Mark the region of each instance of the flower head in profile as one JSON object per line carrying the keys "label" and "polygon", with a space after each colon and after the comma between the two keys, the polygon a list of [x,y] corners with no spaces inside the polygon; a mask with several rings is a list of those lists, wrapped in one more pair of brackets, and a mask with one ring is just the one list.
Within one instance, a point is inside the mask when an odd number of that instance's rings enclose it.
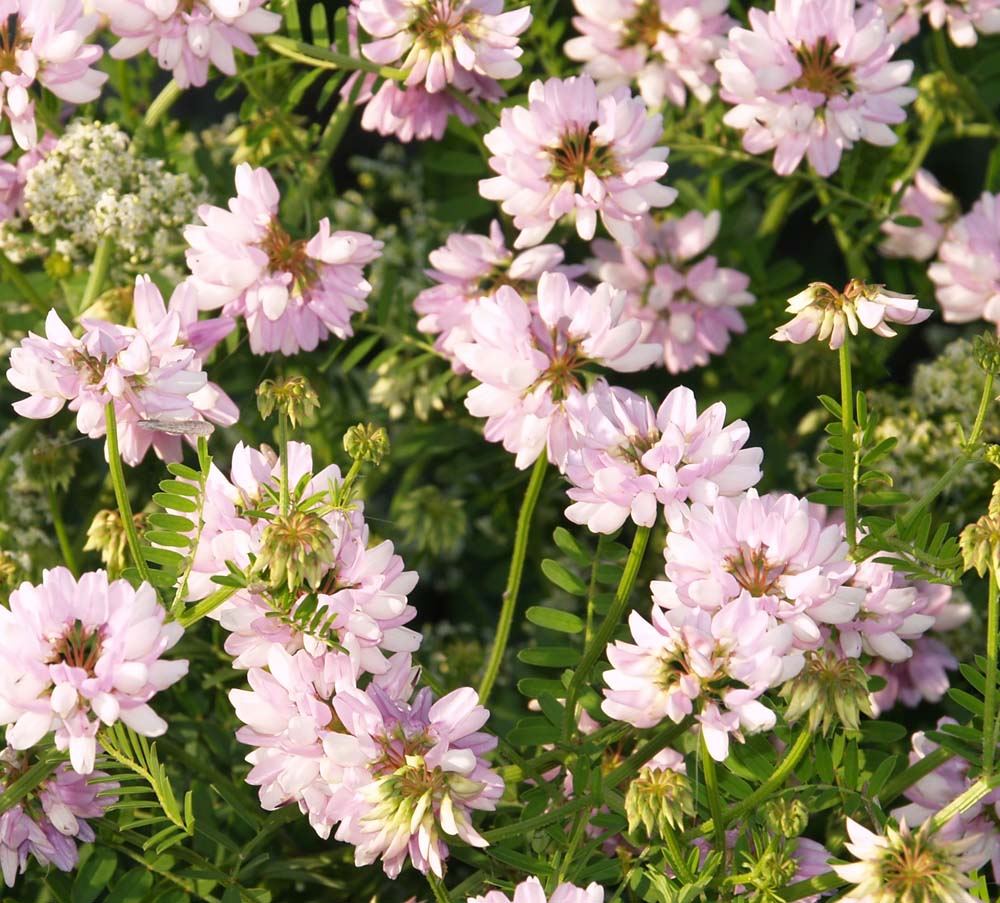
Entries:
{"label": "flower head in profile", "polygon": [[492,155],[488,163],[498,176],[480,181],[480,193],[486,198],[501,202],[502,209],[514,217],[514,226],[522,231],[514,245],[519,249],[540,243],[563,217],[573,215],[579,237],[589,241],[595,234],[598,216],[615,239],[629,248],[638,242],[637,225],[649,210],[671,204],[677,191],[658,183],[667,171],[668,148],[658,145],[662,132],[662,116],[649,113],[644,102],[623,88],[599,98],[594,81],[587,75],[565,79],[537,80],[529,87],[527,107],[509,107],[502,110],[500,125],[485,136],[485,142]]}
{"label": "flower head in profile", "polygon": [[605,894],[603,888],[596,883],[592,883],[585,888],[566,883],[560,884],[547,896],[538,878],[530,877],[515,886],[512,897],[498,890],[492,890],[481,896],[469,897],[467,903],[603,903]]}
{"label": "flower head in profile", "polygon": [[278,220],[279,190],[267,170],[242,163],[236,170],[237,197],[230,200],[228,210],[204,204],[198,211],[204,225],[189,225],[183,233],[190,247],[185,254],[192,273],[189,281],[203,310],[223,307],[227,315],[245,317],[249,331],[251,349],[258,354],[276,351],[289,355],[301,350],[312,350],[332,333],[341,339],[352,335],[351,316],[367,308],[366,299],[372,288],[363,276],[363,267],[379,256],[383,244],[360,232],[332,231],[328,218],[319,221],[319,231],[310,239],[294,239]]}
{"label": "flower head in profile", "polygon": [[729,43],[716,63],[721,76],[720,96],[734,107],[725,115],[724,123],[743,132],[743,148],[754,155],[774,151],[773,168],[780,176],[794,172],[805,155],[818,174],[826,178],[838,169],[843,151],[860,141],[887,147],[899,140],[890,127],[906,120],[903,106],[916,99],[916,91],[906,86],[914,69],[912,60],[891,61],[896,49],[880,11],[872,5],[856,9],[855,0],[779,0],[771,13],[752,7],[749,16],[750,29],[736,28],[730,32]]}
{"label": "flower head in profile", "polygon": [[647,367],[658,354],[658,347],[639,342],[640,323],[624,318],[625,295],[602,283],[592,292],[580,287],[573,288],[562,273],[546,273],[539,279],[537,306],[529,305],[511,286],[502,286],[494,296],[477,301],[471,315],[472,340],[455,348],[459,359],[481,383],[469,392],[465,405],[473,415],[487,418],[484,434],[488,441],[502,442],[504,448],[516,455],[516,467],[524,469],[547,449],[548,459],[562,468],[575,433],[572,409],[584,395],[580,369],[592,362],[626,373]]}
{"label": "flower head in profile", "polygon": [[708,364],[711,355],[724,353],[732,334],[745,332],[746,326],[739,309],[755,302],[755,296],[747,290],[751,281],[747,275],[731,268],[719,266],[715,256],[701,256],[718,235],[720,221],[718,210],[705,215],[694,209],[679,219],[666,219],[659,223],[647,216],[637,226],[639,241],[635,248],[626,249],[613,242],[598,239],[592,244],[597,258],[590,261],[590,267],[598,278],[628,292],[628,311],[645,325],[644,339],[662,344],[664,364],[672,374]]}
{"label": "flower head in profile", "polygon": [[929,22],[934,29],[947,28],[949,38],[957,47],[971,47],[978,43],[979,34],[990,35],[1000,33],[1000,9],[994,0],[926,0],[925,11]]}
{"label": "flower head in profile", "polygon": [[830,348],[836,350],[843,345],[847,333],[857,337],[860,325],[882,337],[891,337],[897,335],[888,323],[915,325],[927,319],[932,311],[919,307],[916,297],[886,290],[883,286],[866,284],[857,280],[852,280],[841,293],[826,283],[812,283],[804,290],[787,301],[786,313],[794,314],[793,319],[777,329],[770,338],[801,345],[815,338],[821,342],[829,341]]}
{"label": "flower head in profile", "polygon": [[[906,187],[901,197],[897,213],[892,220],[886,222],[881,226],[886,238],[878,247],[884,256],[927,260],[934,256],[950,223],[958,213],[958,203],[953,194],[942,187],[931,173],[924,169],[918,169],[912,184]],[[915,225],[904,225],[893,221],[900,216],[910,217],[920,221]],[[894,193],[901,188],[901,183],[896,183],[893,187]]]}
{"label": "flower head in profile", "polygon": [[28,750],[53,730],[58,749],[69,749],[73,770],[84,775],[93,771],[99,722],[110,726],[119,720],[143,736],[159,736],[167,726],[148,704],[154,695],[187,674],[188,661],[163,659],[162,655],[179,641],[184,629],[176,622],[165,623],[166,613],[148,583],[134,589],[124,580],[109,582],[104,571],[87,572],[77,581],[67,568],[62,567],[44,571],[41,585],[23,584],[11,594],[9,610],[0,606],[0,724],[7,724],[6,740],[15,750]]}
{"label": "flower head in profile", "polygon": [[161,69],[168,70],[181,88],[206,85],[211,65],[227,75],[236,75],[235,49],[254,57],[258,52],[253,35],[273,33],[281,26],[281,15],[264,9],[266,0],[122,0],[91,0],[95,9],[109,18],[110,31],[120,39],[109,51],[114,59],[127,59],[147,51],[156,59]]}
{"label": "flower head in profile", "polygon": [[683,108],[688,92],[704,103],[710,99],[712,86],[719,80],[713,64],[726,42],[726,34],[734,22],[726,13],[729,4],[722,0],[573,0],[579,14],[572,22],[581,36],[570,39],[564,47],[567,56],[584,63],[584,72],[594,78],[601,93],[635,83],[641,96],[651,109],[660,109],[666,101]]}

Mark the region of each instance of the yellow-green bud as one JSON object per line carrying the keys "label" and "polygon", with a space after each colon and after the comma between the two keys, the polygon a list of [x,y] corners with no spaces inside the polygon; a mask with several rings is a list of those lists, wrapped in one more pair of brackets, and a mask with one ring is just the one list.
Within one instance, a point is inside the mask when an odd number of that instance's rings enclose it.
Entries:
{"label": "yellow-green bud", "polygon": [[[87,540],[84,546],[84,551],[98,551],[109,572],[116,575],[123,570],[126,564],[127,538],[118,509],[103,509],[98,511],[87,530]],[[136,514],[133,519],[140,537],[145,528],[146,518],[144,514]]]}
{"label": "yellow-green bud", "polygon": [[7,551],[0,549],[0,585],[11,587],[15,586],[18,581],[18,575],[20,571],[20,566],[13,556]]}
{"label": "yellow-green bud", "polygon": [[804,803],[797,799],[775,799],[765,803],[763,809],[764,820],[770,832],[776,836],[788,838],[800,836],[804,831],[809,821],[809,813]]}
{"label": "yellow-green bud", "polygon": [[839,722],[848,731],[858,731],[860,727],[860,715],[874,716],[868,686],[868,677],[858,659],[841,658],[828,651],[823,650],[807,654],[804,668],[798,675],[785,683],[780,690],[780,695],[789,701],[785,716],[790,724],[807,715],[808,730],[826,733]]}
{"label": "yellow-green bud", "polygon": [[290,593],[305,583],[314,589],[318,587],[324,575],[335,562],[335,547],[336,537],[331,527],[319,515],[311,511],[293,510],[287,514],[278,514],[269,521],[262,534],[262,545],[257,564],[268,570],[271,585],[275,587],[285,582]]}
{"label": "yellow-green bud", "polygon": [[307,379],[301,376],[292,376],[282,380],[264,380],[257,388],[257,399],[258,409],[262,418],[267,420],[275,409],[288,418],[294,429],[320,407],[319,398]]}
{"label": "yellow-green bud", "polygon": [[990,566],[997,563],[997,553],[1000,548],[1000,482],[995,484],[987,513],[973,523],[966,526],[960,534],[960,544],[965,570],[975,569],[980,577],[984,576]]}
{"label": "yellow-green bud", "polygon": [[921,77],[917,82],[918,95],[913,106],[921,120],[926,122],[935,115],[942,115],[953,122],[974,119],[974,112],[963,96],[961,90],[946,73],[938,71]]}
{"label": "yellow-green bud", "polygon": [[386,430],[371,423],[365,424],[359,423],[346,431],[343,441],[344,449],[353,460],[369,462],[378,467],[383,459],[389,453],[389,440]]}
{"label": "yellow-green bud", "polygon": [[46,273],[50,278],[57,280],[64,280],[70,277],[73,272],[73,264],[71,259],[67,255],[57,252],[53,252],[45,258],[43,266]]}
{"label": "yellow-green bud", "polygon": [[1000,374],[1000,338],[992,330],[975,337],[972,342],[972,350],[977,362],[984,371],[995,375]]}
{"label": "yellow-green bud", "polygon": [[626,793],[625,808],[630,833],[635,831],[641,824],[651,840],[672,829],[680,829],[685,815],[690,816],[695,812],[693,797],[687,776],[667,768],[653,768],[646,766],[630,784]]}

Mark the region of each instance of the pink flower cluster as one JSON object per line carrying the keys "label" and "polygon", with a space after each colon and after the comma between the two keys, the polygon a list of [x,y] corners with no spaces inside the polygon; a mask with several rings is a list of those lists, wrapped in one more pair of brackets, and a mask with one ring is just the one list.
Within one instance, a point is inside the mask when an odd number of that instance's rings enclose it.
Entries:
{"label": "pink flower cluster", "polygon": [[485,895],[468,898],[468,903],[604,903],[604,888],[593,882],[584,889],[568,883],[559,884],[547,897],[539,878],[529,877],[514,888],[513,897],[497,890],[488,891]]}
{"label": "pink flower cluster", "polygon": [[584,72],[593,77],[602,93],[635,83],[642,98],[652,110],[661,108],[666,101],[683,108],[688,91],[704,104],[711,98],[711,88],[719,78],[713,64],[726,42],[725,34],[735,22],[726,14],[727,0],[573,0],[579,15],[572,20],[580,36],[567,41],[564,48],[568,57],[585,63]]}
{"label": "pink flower cluster", "polygon": [[957,47],[973,47],[978,41],[979,34],[988,35],[1000,33],[1000,5],[994,0],[925,0],[924,11],[932,28],[939,30],[946,27],[951,40]]}
{"label": "pink flower cluster", "polygon": [[57,748],[68,749],[73,769],[81,775],[93,772],[99,722],[110,726],[119,720],[143,736],[159,736],[167,726],[148,704],[156,693],[172,685],[188,672],[186,660],[164,660],[162,655],[176,644],[184,631],[177,622],[165,623],[166,613],[149,584],[143,583],[136,591],[124,580],[109,582],[105,571],[87,572],[77,581],[67,568],[62,567],[44,571],[41,585],[23,584],[10,595],[9,608],[0,607],[0,724],[7,724],[6,742],[16,750],[28,750],[53,730]]}
{"label": "pink flower cluster", "polygon": [[638,242],[637,225],[649,210],[671,204],[677,192],[658,183],[667,171],[667,147],[657,146],[662,134],[662,116],[649,113],[644,102],[623,88],[599,98],[595,82],[587,75],[577,77],[533,82],[528,89],[528,107],[509,107],[502,110],[500,124],[483,138],[492,155],[488,163],[498,176],[480,181],[480,193],[486,198],[500,202],[503,210],[514,217],[514,224],[521,232],[514,247],[530,247],[541,242],[561,218],[573,215],[579,237],[589,241],[595,234],[598,216],[615,240],[630,248]]}
{"label": "pink flower cluster", "polygon": [[664,364],[672,374],[708,364],[711,354],[721,354],[728,347],[731,334],[745,332],[746,326],[738,308],[754,303],[756,297],[748,291],[750,277],[734,269],[719,266],[715,256],[700,257],[717,237],[721,217],[716,210],[704,216],[700,211],[691,211],[679,219],[668,219],[659,223],[645,216],[637,226],[638,244],[631,250],[601,239],[592,243],[597,258],[590,261],[590,270],[600,279],[628,292],[628,313],[644,324],[644,340],[662,344]]}
{"label": "pink flower cluster", "polygon": [[[42,866],[52,865],[67,873],[75,868],[79,859],[78,843],[89,843],[95,840],[95,833],[87,820],[101,817],[107,807],[116,801],[116,797],[108,792],[119,788],[116,782],[99,782],[95,780],[108,775],[97,770],[88,776],[79,775],[62,763],[55,771],[23,800],[0,814],[0,872],[7,887],[13,887],[18,874],[25,871],[30,855]],[[10,747],[0,749],[0,793],[23,774],[29,764],[25,756]]]}
{"label": "pink flower cluster", "polygon": [[[887,237],[878,248],[887,257],[906,257],[918,260],[928,260],[934,255],[941,243],[948,225],[957,213],[957,199],[942,187],[931,173],[924,169],[918,169],[912,184],[906,187],[900,199],[899,207],[895,217],[906,216],[919,220],[919,225],[902,225],[890,220],[883,224],[882,231]],[[893,192],[898,191],[901,186],[898,182],[893,185]]]}
{"label": "pink flower cluster", "polygon": [[0,116],[9,120],[14,139],[21,148],[30,149],[38,142],[34,103],[29,92],[36,82],[62,100],[76,104],[96,100],[108,75],[93,68],[104,52],[98,45],[84,43],[99,23],[95,15],[84,15],[83,0],[6,0],[3,5],[0,23]]}
{"label": "pink flower cluster", "polygon": [[279,190],[267,170],[242,163],[236,170],[237,197],[230,200],[228,210],[204,204],[198,212],[205,225],[189,225],[183,233],[190,247],[186,253],[192,275],[189,279],[202,310],[223,307],[226,315],[246,318],[252,351],[259,354],[275,351],[287,354],[314,349],[332,333],[341,338],[352,336],[351,316],[366,309],[371,286],[363,276],[363,267],[378,258],[383,244],[362,233],[331,230],[329,219],[321,219],[318,233],[308,240],[293,239],[278,219]]}
{"label": "pink flower cluster", "polygon": [[[24,205],[24,192],[27,181],[28,173],[57,145],[57,138],[51,133],[47,132],[33,147],[20,155],[15,163],[10,163],[5,160],[0,160],[0,223],[16,217],[23,217],[27,214]],[[8,136],[0,136],[0,157],[5,157],[13,148],[14,140]]]}
{"label": "pink flower cluster", "polygon": [[176,293],[168,313],[158,289],[147,277],[137,277],[134,295],[135,328],[95,319],[83,319],[84,334],[77,339],[54,310],[47,315],[45,338],[31,333],[11,353],[7,380],[30,397],[14,404],[14,409],[22,416],[37,419],[52,417],[68,402],[70,410],[77,411],[77,429],[94,439],[106,434],[105,406],[113,401],[122,457],[130,466],[139,464],[151,446],[160,459],[177,460],[181,457],[181,436],[194,433],[206,421],[229,426],[238,420],[237,406],[203,373],[201,357],[230,327],[223,321],[199,323],[190,298],[183,292]]}
{"label": "pink flower cluster", "polygon": [[210,64],[227,75],[236,75],[235,49],[254,57],[258,52],[252,36],[276,32],[281,25],[281,15],[264,9],[267,0],[136,0],[91,0],[96,11],[108,17],[110,30],[120,39],[109,51],[114,59],[127,59],[147,51],[155,57],[160,67],[170,72],[181,88],[204,86],[207,82]]}
{"label": "pink flower cluster", "polygon": [[905,121],[903,106],[915,100],[916,91],[906,86],[914,68],[911,60],[890,61],[896,49],[880,11],[871,6],[856,10],[855,0],[777,0],[773,13],[752,7],[749,13],[750,29],[734,28],[717,64],[721,77],[720,97],[734,106],[725,116],[726,124],[744,132],[743,146],[749,153],[760,154],[774,150],[773,169],[779,176],[792,173],[805,155],[818,175],[829,177],[839,166],[842,154],[860,140],[887,147],[899,140],[890,127]]}

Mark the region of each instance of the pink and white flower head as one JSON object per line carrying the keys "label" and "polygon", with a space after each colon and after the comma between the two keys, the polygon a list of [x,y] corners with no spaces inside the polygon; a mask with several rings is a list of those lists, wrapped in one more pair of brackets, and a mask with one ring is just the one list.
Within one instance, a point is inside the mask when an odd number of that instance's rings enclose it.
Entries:
{"label": "pink and white flower head", "polygon": [[[25,871],[30,855],[43,867],[52,865],[64,872],[71,872],[78,863],[78,843],[89,843],[95,840],[95,833],[87,820],[101,817],[116,798],[108,792],[119,787],[115,782],[97,782],[97,778],[108,777],[104,772],[95,771],[89,776],[79,775],[61,762],[54,772],[24,799],[0,814],[0,872],[7,887],[13,887],[18,874]],[[22,776],[31,764],[25,755],[8,746],[0,750],[0,793]]]}
{"label": "pink and white flower head", "polygon": [[837,350],[843,345],[847,333],[857,337],[860,325],[882,337],[894,337],[896,333],[888,323],[915,325],[927,319],[932,311],[920,308],[916,297],[890,291],[879,285],[869,285],[852,279],[843,292],[839,292],[827,283],[812,283],[804,290],[788,300],[786,313],[794,314],[793,319],[778,328],[771,336],[772,340],[803,344],[815,339],[821,342],[829,341],[830,349]]}
{"label": "pink and white flower head", "polygon": [[503,210],[514,217],[514,226],[522,231],[514,245],[518,249],[540,244],[559,220],[572,213],[579,236],[588,242],[595,234],[598,215],[613,238],[629,248],[638,242],[637,226],[643,216],[653,208],[670,205],[678,192],[657,182],[667,171],[668,148],[657,145],[662,133],[662,116],[649,113],[644,102],[623,88],[600,98],[593,80],[588,76],[532,82],[528,94],[528,106],[503,109],[499,126],[483,138],[492,155],[488,163],[498,176],[480,181],[480,194],[489,199],[499,201]]}
{"label": "pink and white flower head", "polygon": [[[912,184],[907,187],[902,195],[896,217],[905,216],[917,218],[921,223],[916,226],[901,225],[890,220],[882,224],[882,231],[887,237],[878,248],[884,256],[927,260],[934,256],[944,236],[945,231],[958,212],[957,200],[950,192],[944,189],[930,172],[919,168]],[[893,185],[893,192],[898,191],[902,184],[898,182]]]}
{"label": "pink and white flower head", "polygon": [[548,897],[537,877],[529,877],[514,888],[512,897],[498,890],[489,891],[485,895],[468,898],[468,903],[603,903],[605,895],[603,887],[593,882],[584,889],[568,883],[559,884]]}
{"label": "pink and white flower head", "polygon": [[653,600],[670,610],[691,607],[714,612],[745,593],[758,600],[760,609],[791,628],[797,649],[818,649],[824,638],[823,625],[842,625],[854,620],[866,595],[866,589],[848,585],[855,573],[841,525],[828,525],[807,501],[790,494],[759,497],[753,488],[740,498],[718,497],[712,509],[694,504],[684,530],[669,533],[664,551],[667,580],[652,582]]}
{"label": "pink and white flower head", "polygon": [[491,223],[489,236],[460,233],[450,235],[445,245],[431,252],[429,258],[432,269],[425,270],[426,275],[438,284],[420,292],[414,300],[414,308],[422,317],[417,325],[421,331],[436,335],[435,348],[451,360],[453,369],[462,373],[466,368],[456,359],[455,350],[459,344],[472,340],[470,320],[473,303],[481,297],[491,297],[501,286],[509,285],[529,301],[536,293],[536,283],[543,273],[558,270],[564,259],[563,248],[553,244],[539,245],[515,256],[506,246],[500,223],[495,220]]}
{"label": "pink and white flower head", "polygon": [[747,327],[738,309],[757,300],[748,290],[750,281],[748,276],[734,269],[719,266],[715,256],[700,257],[717,236],[721,217],[716,210],[704,216],[700,211],[691,211],[679,219],[668,219],[659,223],[645,216],[638,225],[639,241],[635,248],[625,249],[613,242],[598,240],[592,245],[597,257],[590,261],[590,267],[598,278],[628,292],[628,312],[644,324],[644,339],[662,344],[664,364],[672,374],[708,364],[711,354],[721,354],[728,346],[732,333],[743,333]]}
{"label": "pink and white flower head", "polygon": [[136,591],[124,580],[109,582],[105,571],[87,572],[77,581],[66,567],[44,571],[41,585],[23,584],[10,595],[10,609],[0,607],[0,665],[0,724],[7,724],[6,742],[16,750],[28,750],[53,730],[58,749],[69,749],[72,766],[81,775],[93,771],[99,722],[110,726],[119,720],[143,736],[160,736],[167,726],[148,704],[156,693],[172,685],[187,673],[188,663],[184,660],[168,661],[160,657],[178,642],[184,630],[177,622],[164,623],[166,615],[152,588],[144,582]]}
{"label": "pink and white flower head", "polygon": [[480,731],[490,716],[471,688],[460,688],[435,701],[429,688],[421,689],[410,704],[392,698],[375,684],[366,691],[344,691],[332,701],[341,725],[369,751],[368,780],[356,787],[354,800],[343,815],[336,838],[354,844],[356,865],[365,865],[381,859],[386,874],[395,879],[408,856],[416,869],[442,876],[444,861],[449,853],[445,837],[456,837],[475,847],[489,845],[472,824],[473,811],[494,811],[505,782],[491,769],[483,757],[496,746],[497,738]]}
{"label": "pink and white flower head", "polygon": [[601,93],[635,83],[642,98],[652,110],[661,108],[666,101],[683,108],[688,91],[704,104],[711,98],[711,88],[719,79],[713,63],[726,43],[726,33],[735,22],[725,13],[728,5],[724,0],[573,0],[579,15],[572,20],[580,36],[567,41],[564,48],[568,58],[584,62],[584,72],[594,78]]}
{"label": "pink and white flower head", "polygon": [[713,613],[686,605],[669,611],[654,605],[651,623],[633,611],[628,620],[634,643],[618,641],[608,646],[607,653],[612,669],[606,672],[603,711],[610,717],[643,728],[657,725],[667,718],[676,723],[693,714],[699,724],[710,756],[720,762],[728,756],[730,734],[741,742],[744,734],[770,729],[776,722],[775,714],[759,700],[765,691],[796,675],[803,667],[803,656],[793,648],[791,627],[775,622],[755,598],[746,592]]}
{"label": "pink and white flower head", "polygon": [[926,0],[860,0],[859,8],[870,6],[880,11],[889,29],[889,37],[895,45],[899,46],[916,37],[920,30],[920,22]]}
{"label": "pink and white flower head", "polygon": [[14,139],[22,149],[31,149],[38,141],[34,102],[28,92],[37,83],[67,103],[79,104],[96,100],[108,75],[92,68],[104,53],[99,45],[84,43],[98,25],[97,15],[84,15],[83,0],[5,0],[0,7],[0,117],[9,120]]}
{"label": "pink and white flower head", "polygon": [[474,416],[488,418],[484,431],[487,441],[501,442],[506,450],[516,455],[516,467],[525,469],[546,449],[549,461],[562,468],[577,431],[571,411],[583,393],[579,369],[591,362],[627,373],[645,368],[659,355],[658,346],[640,343],[641,324],[624,316],[625,295],[602,283],[592,292],[580,287],[573,288],[563,273],[544,273],[539,280],[537,306],[529,305],[511,286],[502,286],[493,297],[480,299],[473,308],[470,320],[472,341],[456,346],[458,359],[481,384],[470,390],[465,405]]}
{"label": "pink and white flower head", "polygon": [[949,38],[957,47],[971,47],[977,43],[980,34],[989,35],[1000,33],[1000,5],[994,0],[927,0],[925,10],[929,22],[933,28],[939,30],[947,26]]}
{"label": "pink and white flower head", "polygon": [[372,288],[363,275],[363,266],[378,258],[383,244],[360,232],[332,231],[328,218],[321,219],[318,233],[309,240],[293,239],[278,220],[279,190],[267,170],[242,163],[236,170],[237,197],[229,200],[229,211],[206,204],[199,208],[199,216],[205,224],[186,226],[184,236],[190,246],[186,253],[192,287],[203,309],[224,308],[224,314],[246,317],[252,352],[261,354],[278,350],[285,355],[315,348],[332,333],[341,339],[352,335],[351,316],[367,309],[366,299]]}
{"label": "pink and white flower head", "polygon": [[[0,222],[16,217],[25,217],[24,194],[28,173],[57,145],[57,138],[48,131],[32,148],[22,153],[14,164],[0,160]],[[10,136],[0,136],[0,156],[4,156],[12,150],[14,142]]]}
{"label": "pink and white flower head", "polygon": [[748,18],[752,29],[734,28],[717,64],[721,77],[720,97],[734,106],[725,116],[724,123],[743,132],[743,148],[752,155],[774,151],[773,168],[778,175],[790,175],[806,155],[816,173],[827,178],[839,167],[842,153],[861,140],[880,146],[892,146],[898,139],[890,127],[906,120],[903,106],[916,99],[916,91],[906,86],[914,68],[911,60],[890,61],[896,49],[880,11],[872,6],[856,9],[855,0],[777,0],[773,13],[752,7]]}
{"label": "pink and white flower head", "polygon": [[108,17],[110,30],[120,39],[109,52],[114,59],[127,59],[146,51],[153,55],[162,69],[170,71],[181,88],[206,85],[211,64],[226,75],[236,75],[235,49],[254,57],[258,52],[253,36],[278,31],[282,16],[264,9],[268,0],[90,0],[96,11]]}
{"label": "pink and white flower head", "polygon": [[938,258],[929,266],[928,275],[935,284],[935,294],[946,322],[961,323],[984,319],[1000,326],[1000,201],[1000,196],[984,192],[968,214],[962,217],[949,228],[938,250]]}
{"label": "pink and white flower head", "polygon": [[573,502],[565,512],[568,519],[601,533],[615,532],[629,517],[639,526],[653,527],[660,504],[671,530],[683,529],[691,502],[713,505],[719,496],[743,493],[760,479],[761,448],[744,448],[750,430],[742,420],[725,426],[725,406],[718,401],[699,416],[694,395],[686,386],[673,389],[655,413],[647,400],[623,388],[611,387],[600,379],[584,397],[578,417],[582,426],[580,438],[566,460],[566,476],[572,485],[567,494]]}

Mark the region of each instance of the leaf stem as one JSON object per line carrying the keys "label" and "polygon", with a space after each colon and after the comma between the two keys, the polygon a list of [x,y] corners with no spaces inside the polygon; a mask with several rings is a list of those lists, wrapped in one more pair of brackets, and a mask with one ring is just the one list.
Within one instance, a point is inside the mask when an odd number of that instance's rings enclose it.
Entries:
{"label": "leaf stem", "polygon": [[379,65],[359,57],[354,57],[312,44],[276,35],[271,35],[264,39],[264,43],[278,54],[314,67],[337,70],[358,70],[376,74],[383,78],[399,81],[405,78],[409,71]]}
{"label": "leaf stem", "polygon": [[67,533],[59,499],[56,494],[55,487],[50,483],[48,487],[48,497],[53,524],[64,562],[75,577],[79,576],[79,572],[74,552]]}
{"label": "leaf stem", "polygon": [[949,823],[954,817],[967,811],[992,792],[998,784],[998,778],[994,776],[988,776],[984,774],[961,794],[933,815],[926,823],[929,832],[936,832]]}
{"label": "leaf stem", "polygon": [[105,406],[105,414],[108,460],[112,482],[119,511],[130,552],[140,575],[143,580],[153,585],[148,566],[142,554],[138,535],[136,529],[123,471],[119,448],[116,416],[113,400]]}
{"label": "leaf stem", "polygon": [[847,541],[851,552],[855,550],[857,543],[857,508],[855,475],[856,463],[856,452],[854,438],[854,406],[850,352],[850,337],[845,327],[843,344],[839,347],[839,362],[841,393],[843,480],[842,490],[844,502],[845,528]]}
{"label": "leaf stem", "polygon": [[426,876],[428,884],[429,885],[437,903],[450,903],[450,897],[446,888],[442,880],[430,871]]}
{"label": "leaf stem", "polygon": [[996,569],[996,554],[990,557],[988,595],[988,611],[983,728],[983,775],[993,776],[996,746],[995,734],[996,730],[998,635],[1000,628],[1000,613],[998,613],[998,585]]}
{"label": "leaf stem", "polygon": [[717,851],[726,854],[727,849],[726,845],[725,824],[715,761],[710,754],[702,731],[701,740],[701,750],[702,766],[708,798],[708,802],[713,824],[714,841]]}
{"label": "leaf stem", "polygon": [[282,515],[288,515],[290,507],[289,466],[289,451],[288,418],[286,411],[279,404],[278,417],[278,425],[281,467],[280,502],[280,510]]}
{"label": "leaf stem", "polygon": [[480,703],[485,707],[498,675],[509,638],[522,577],[532,519],[545,477],[548,463],[544,450],[536,461],[527,487],[518,518],[514,542],[514,547],[494,640],[487,666],[479,688]]}
{"label": "leaf stem", "polygon": [[661,835],[666,846],[669,860],[677,876],[686,884],[694,883],[696,879],[692,873],[681,850],[676,831],[673,826],[665,822],[660,825]]}

